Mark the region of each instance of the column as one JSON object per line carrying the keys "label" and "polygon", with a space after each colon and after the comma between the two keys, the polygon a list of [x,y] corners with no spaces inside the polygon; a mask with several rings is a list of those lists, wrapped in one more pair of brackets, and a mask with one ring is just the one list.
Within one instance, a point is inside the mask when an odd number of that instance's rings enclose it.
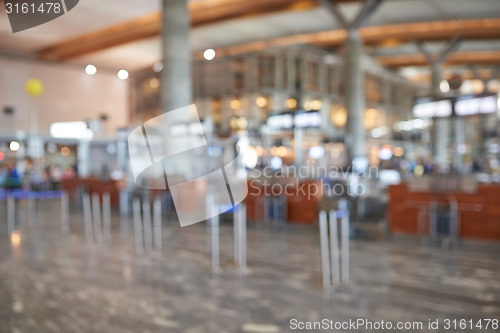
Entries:
{"label": "column", "polygon": [[77,155],[77,160],[78,176],[81,178],[85,178],[89,176],[90,174],[90,158],[91,160],[90,151],[90,142],[86,140],[82,140],[78,142]]}
{"label": "column", "polygon": [[346,94],[346,106],[348,114],[347,123],[347,127],[349,154],[350,164],[355,160],[366,159],[366,135],[364,125],[364,115],[366,107],[364,83],[364,75],[362,66],[363,48],[362,41],[358,34],[357,30],[350,30],[345,46]]}
{"label": "column", "polygon": [[162,41],[164,70],[162,72],[162,105],[164,112],[166,112],[189,105],[192,101],[191,66],[191,57],[189,37],[190,29],[190,20],[188,8],[188,0],[163,0],[163,21]]}
{"label": "column", "polygon": [[[448,157],[447,147],[449,143],[450,127],[449,119],[445,118],[434,118],[433,123],[433,140],[432,151],[434,164],[438,167],[440,172],[446,172],[449,167],[449,155]],[[442,64],[439,62],[431,62],[431,92],[433,96],[438,97],[442,95],[440,84],[442,80]]]}
{"label": "column", "polygon": [[[163,0],[162,37],[162,49],[164,68],[161,73],[161,100],[163,112],[166,113],[192,104],[192,76],[190,43],[189,39],[190,29],[190,20],[188,8],[188,0]],[[168,131],[164,131],[173,123],[190,123],[193,119],[186,109],[186,112],[177,114],[175,118],[170,117],[167,121],[171,123],[162,124],[164,129],[157,128],[159,135],[165,135],[161,140],[162,144],[187,150],[191,147],[190,142],[197,138],[190,136],[179,137],[175,140],[168,136]],[[170,173],[181,175],[195,167],[193,161],[189,158],[185,156],[169,163]]]}

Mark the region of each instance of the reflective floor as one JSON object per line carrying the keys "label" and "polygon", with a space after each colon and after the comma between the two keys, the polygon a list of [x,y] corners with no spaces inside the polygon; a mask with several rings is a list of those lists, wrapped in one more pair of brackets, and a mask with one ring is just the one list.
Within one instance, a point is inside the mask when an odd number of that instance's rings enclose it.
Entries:
{"label": "reflective floor", "polygon": [[449,318],[469,319],[500,318],[500,246],[468,242],[453,250],[421,245],[417,239],[399,236],[389,240],[374,241],[353,240],[351,244],[351,263],[352,283],[334,291],[322,291],[318,229],[314,227],[292,226],[285,230],[274,230],[262,225],[248,224],[248,269],[242,273],[233,263],[233,229],[228,223],[221,226],[221,271],[215,274],[211,269],[206,225],[202,223],[181,229],[175,221],[164,221],[162,252],[136,253],[131,221],[120,220],[114,211],[111,241],[87,242],[85,238],[83,216],[78,210],[71,212],[69,234],[62,235],[59,201],[37,201],[36,216],[28,219],[26,202],[17,202],[16,232],[10,237],[7,232],[6,203],[0,201],[0,332],[274,332],[290,332],[290,320],[317,321],[325,318],[337,321],[362,318],[374,321],[424,321]]}

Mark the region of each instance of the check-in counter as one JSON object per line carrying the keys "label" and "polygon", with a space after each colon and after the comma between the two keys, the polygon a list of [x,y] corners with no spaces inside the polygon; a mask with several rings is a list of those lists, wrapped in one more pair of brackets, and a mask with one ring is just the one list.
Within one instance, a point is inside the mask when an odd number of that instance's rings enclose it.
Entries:
{"label": "check-in counter", "polygon": [[456,204],[459,223],[458,236],[463,238],[500,241],[500,185],[476,185],[472,191],[463,191],[457,188],[444,191],[442,188],[435,188],[435,182],[428,188],[413,189],[411,184],[407,183],[390,186],[388,190],[389,199],[388,210],[388,218],[391,230],[396,233],[420,234],[428,232],[428,229],[421,228],[422,220],[428,221],[429,217],[428,212],[432,202],[443,203],[453,200]]}
{"label": "check-in counter", "polygon": [[63,190],[69,193],[70,199],[73,203],[79,200],[78,193],[81,191],[87,191],[92,194],[97,192],[102,200],[102,194],[109,193],[110,197],[111,205],[115,206],[119,204],[119,194],[120,188],[124,187],[124,182],[121,180],[106,180],[104,181],[96,177],[91,177],[87,178],[76,178],[63,180],[61,185]]}
{"label": "check-in counter", "polygon": [[247,207],[247,219],[255,221],[262,221],[266,219],[266,209],[269,209],[269,202],[271,202],[271,198],[280,197],[284,199],[282,206],[287,211],[283,214],[288,222],[302,224],[313,224],[317,222],[318,216],[318,206],[322,196],[322,184],[320,180],[302,180],[298,181],[292,178],[287,179],[281,179],[272,183],[266,183],[258,179],[253,179],[249,180],[248,185],[249,192],[245,200]]}

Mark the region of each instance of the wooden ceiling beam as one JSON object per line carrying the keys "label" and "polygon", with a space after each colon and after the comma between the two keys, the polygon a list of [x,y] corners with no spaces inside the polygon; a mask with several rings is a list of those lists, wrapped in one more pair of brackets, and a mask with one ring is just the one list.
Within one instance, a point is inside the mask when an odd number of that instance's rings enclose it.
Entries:
{"label": "wooden ceiling beam", "polygon": [[[454,37],[460,37],[464,39],[500,39],[500,17],[489,19],[477,19],[423,22],[364,27],[360,28],[360,36],[368,46],[394,46],[414,40],[427,41],[448,40]],[[109,48],[157,36],[161,33],[161,12],[156,12],[94,32],[65,41],[44,49],[39,54],[40,59],[47,60],[67,60]],[[237,19],[279,12],[310,9],[318,6],[317,0],[299,0],[295,1],[285,0],[207,0],[198,2],[190,2],[189,7],[193,27],[222,22],[226,20]],[[270,47],[294,44],[311,44],[323,47],[337,47],[343,45],[347,35],[344,29],[302,34],[234,46],[218,50],[218,54],[235,54],[266,49]],[[355,1],[357,0],[340,0],[342,2]]]}
{"label": "wooden ceiling beam", "polygon": [[[473,80],[477,78],[474,75],[470,70],[466,69],[462,69],[458,71],[456,70],[452,70],[444,71],[443,78],[447,80],[452,77],[458,75],[464,80]],[[418,74],[407,76],[409,80],[415,83],[429,83],[431,79],[431,73],[421,73]],[[494,71],[490,68],[485,68],[478,70],[480,77],[487,80],[494,79],[498,79],[500,76],[492,77]]]}
{"label": "wooden ceiling beam", "polygon": [[496,18],[490,19],[476,19],[462,20],[440,21],[423,22],[402,24],[394,24],[382,26],[377,26],[365,27],[360,29],[360,35],[366,44],[373,45],[389,40],[405,42],[417,40],[418,41],[434,41],[449,40],[455,37],[466,39],[496,39],[500,38],[500,19]]}
{"label": "wooden ceiling beam", "polygon": [[[497,18],[493,19],[479,19],[444,21],[420,22],[416,23],[384,25],[382,26],[372,26],[360,28],[359,32],[366,45],[373,46],[394,47],[414,40],[425,41],[429,41],[448,40],[454,37],[460,37],[464,39],[500,39],[500,19]],[[343,45],[347,36],[347,31],[342,29],[328,31],[300,34],[291,36],[275,38],[270,40],[255,42],[218,49],[216,50],[219,55],[233,55],[256,51],[261,51],[269,48],[297,44],[310,44],[322,47],[338,47]],[[197,54],[196,57],[201,59],[201,54]]]}
{"label": "wooden ceiling beam", "polygon": [[[83,35],[48,47],[40,51],[39,58],[43,60],[58,60],[63,61],[109,48],[157,36],[161,33],[162,27],[161,20],[162,16],[161,12],[154,12],[129,21]],[[319,6],[316,0],[298,0],[294,1],[286,0],[208,0],[188,3],[193,27],[217,23],[228,20],[245,18],[279,12],[306,10]]]}
{"label": "wooden ceiling beam", "polygon": [[[500,64],[500,51],[469,51],[465,52],[457,52],[450,54],[444,65],[495,65]],[[428,62],[425,56],[421,54],[406,54],[402,55],[380,56],[375,59],[382,65],[392,68],[416,66],[428,66]]]}

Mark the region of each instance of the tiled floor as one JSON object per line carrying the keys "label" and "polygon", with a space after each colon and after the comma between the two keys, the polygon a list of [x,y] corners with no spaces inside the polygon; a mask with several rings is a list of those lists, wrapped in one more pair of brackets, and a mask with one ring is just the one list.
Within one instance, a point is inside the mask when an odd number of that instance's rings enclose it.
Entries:
{"label": "tiled floor", "polygon": [[390,240],[376,242],[353,240],[351,244],[351,262],[352,284],[334,291],[322,291],[318,233],[315,227],[291,227],[286,230],[271,230],[261,225],[249,224],[248,237],[248,269],[242,273],[232,263],[233,247],[231,226],[224,224],[221,228],[221,272],[213,273],[210,268],[206,225],[202,223],[181,229],[174,221],[164,222],[162,252],[136,254],[131,222],[127,231],[124,222],[113,216],[112,241],[88,244],[84,237],[82,215],[77,210],[71,213],[69,235],[62,236],[59,205],[54,200],[37,203],[37,217],[28,222],[25,202],[17,202],[19,242],[7,235],[5,202],[0,202],[0,332],[223,332],[290,332],[290,320],[317,321],[325,318],[337,321],[362,318],[373,321],[421,321],[427,324],[428,320],[500,318],[500,246],[468,243],[457,249],[447,250],[422,246],[416,238],[396,237]]}

